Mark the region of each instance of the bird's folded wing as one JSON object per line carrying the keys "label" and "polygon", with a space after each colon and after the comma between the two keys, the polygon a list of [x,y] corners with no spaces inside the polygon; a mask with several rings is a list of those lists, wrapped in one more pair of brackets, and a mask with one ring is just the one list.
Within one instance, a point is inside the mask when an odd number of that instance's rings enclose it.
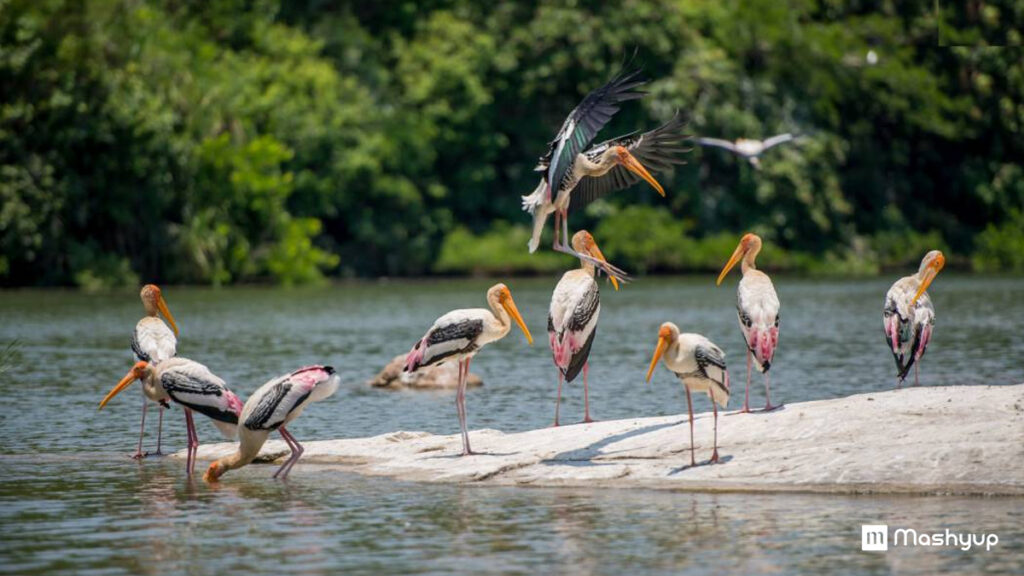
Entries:
{"label": "bird's folded wing", "polygon": [[553,189],[557,190],[575,159],[593,140],[598,133],[619,109],[619,105],[623,102],[641,98],[645,93],[637,89],[647,81],[638,78],[640,70],[627,71],[623,69],[611,81],[587,95],[584,99],[568,116],[554,140],[549,143],[548,152],[540,159],[539,166],[548,166],[547,174],[549,182]]}
{"label": "bird's folded wing", "polygon": [[[663,125],[642,134],[635,133],[601,143],[585,153],[598,157],[610,146],[624,146],[650,173],[660,173],[671,169],[673,165],[684,164],[683,154],[690,150],[683,143],[689,137],[685,132],[686,122],[677,111],[675,116]],[[585,176],[581,179],[571,196],[570,211],[579,211],[595,200],[613,192],[625,189],[639,182],[641,177],[623,166],[617,165],[600,177]]]}

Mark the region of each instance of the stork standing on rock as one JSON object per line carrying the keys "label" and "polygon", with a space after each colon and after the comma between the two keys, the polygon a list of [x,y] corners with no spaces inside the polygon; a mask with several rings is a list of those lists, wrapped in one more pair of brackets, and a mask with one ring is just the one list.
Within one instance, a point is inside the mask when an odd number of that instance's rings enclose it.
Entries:
{"label": "stork standing on rock", "polygon": [[[554,362],[559,371],[554,426],[559,426],[559,408],[563,379],[571,383],[582,369],[583,377],[585,416],[583,422],[592,422],[589,412],[588,373],[588,360],[592,344],[595,337],[600,309],[600,292],[595,277],[595,266],[588,260],[581,260],[581,267],[565,273],[557,285],[552,295],[548,319],[549,344],[553,354]],[[581,230],[574,235],[572,241],[573,250],[604,263],[605,258],[589,231]],[[609,278],[617,291],[618,283],[615,277]]]}
{"label": "stork standing on rock", "polygon": [[926,290],[945,265],[945,259],[942,251],[932,250],[925,255],[916,274],[904,277],[893,284],[887,293],[883,310],[883,320],[886,338],[897,365],[897,386],[901,387],[912,365],[915,370],[915,386],[918,385],[918,365],[930,341],[935,317],[934,307]]}
{"label": "stork standing on rock", "polygon": [[340,381],[332,367],[316,365],[302,368],[291,373],[272,379],[259,388],[246,402],[240,416],[239,447],[236,452],[211,463],[203,479],[208,482],[217,482],[226,471],[240,468],[248,464],[256,457],[272,431],[277,430],[291,451],[291,457],[274,473],[273,478],[285,478],[305,450],[285,427],[299,416],[308,404],[328,398],[336,392]]}
{"label": "stork standing on rock", "polygon": [[153,364],[140,360],[106,396],[99,405],[100,410],[115,396],[137,380],[141,381],[148,397],[157,398],[161,401],[171,401],[182,406],[186,420],[188,444],[187,473],[190,477],[194,470],[196,453],[199,442],[191,412],[196,411],[210,418],[226,438],[231,439],[236,435],[238,422],[243,406],[242,402],[227,386],[223,380],[215,375],[204,365],[186,358],[176,357]]}
{"label": "stork standing on rock", "polygon": [[[142,361],[155,364],[175,356],[178,329],[158,286],[149,283],[141,289],[140,295],[146,314],[137,324],[131,338],[131,347],[136,361]],[[157,402],[160,406],[159,411],[157,446],[154,455],[162,454],[161,449],[163,412],[167,401],[162,399],[160,394],[152,396],[145,385],[142,389],[143,395],[142,414],[138,447],[132,458],[139,459],[150,454],[143,452],[142,447],[145,430],[145,420],[149,401]],[[163,315],[170,327],[157,315]]]}
{"label": "stork standing on rock", "polygon": [[737,312],[739,323],[747,349],[747,379],[744,406],[742,412],[749,412],[749,392],[752,360],[756,360],[756,369],[763,373],[766,392],[766,403],[764,411],[770,411],[781,406],[773,406],[770,401],[770,386],[768,372],[772,364],[778,341],[780,303],[772,282],[766,274],[756,269],[756,258],[762,247],[762,241],[757,235],[749,233],[744,235],[736,249],[718,277],[716,285],[720,285],[728,273],[737,263],[741,262],[742,278],[737,287]]}
{"label": "stork standing on rock", "polygon": [[693,433],[694,429],[691,391],[706,392],[711,400],[714,413],[714,448],[709,463],[717,463],[719,459],[717,448],[717,407],[726,408],[730,397],[729,378],[725,362],[725,355],[723,351],[704,336],[691,333],[680,333],[678,326],[669,321],[660,326],[658,342],[645,379],[650,382],[655,367],[659,359],[663,358],[666,367],[676,375],[684,385],[687,397],[690,431],[691,466],[696,465],[694,453]]}
{"label": "stork standing on rock", "polygon": [[466,380],[471,360],[484,345],[504,338],[509,333],[513,319],[517,323],[525,335],[529,344],[533,343],[532,337],[519,312],[506,285],[500,283],[491,287],[486,294],[490,309],[458,309],[441,316],[407,354],[405,372],[413,372],[424,366],[429,366],[452,360],[459,362],[459,382],[456,397],[456,405],[463,441],[463,455],[472,455],[466,420],[465,397]]}

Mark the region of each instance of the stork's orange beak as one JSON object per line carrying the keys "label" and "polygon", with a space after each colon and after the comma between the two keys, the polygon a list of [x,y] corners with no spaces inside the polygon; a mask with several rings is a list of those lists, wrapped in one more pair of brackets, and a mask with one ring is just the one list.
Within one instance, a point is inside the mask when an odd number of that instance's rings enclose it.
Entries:
{"label": "stork's orange beak", "polygon": [[532,346],[533,342],[533,338],[523,320],[512,298],[510,292],[507,297],[500,302],[503,307],[516,322],[526,336],[528,343]]}
{"label": "stork's orange beak", "polygon": [[664,198],[665,192],[663,188],[640,162],[623,146],[618,146],[618,152],[619,162],[625,167],[638,175],[646,181]]}
{"label": "stork's orange beak", "polygon": [[659,335],[658,343],[650,364],[648,372],[647,371],[646,381],[650,382],[653,372],[657,363],[661,358],[669,346],[669,339]]}
{"label": "stork's orange beak", "polygon": [[910,305],[915,305],[917,301],[935,279],[938,273],[944,267],[945,261],[943,254],[939,254],[929,265],[925,272],[919,288],[912,300]]}
{"label": "stork's orange beak", "polygon": [[133,369],[126,374],[116,386],[109,392],[101,402],[99,406],[101,410],[111,399],[133,383],[138,377],[135,366]]}
{"label": "stork's orange beak", "polygon": [[742,241],[737,247],[717,279],[716,286],[720,285],[729,272],[740,262],[743,257],[745,252],[745,248]]}
{"label": "stork's orange beak", "polygon": [[158,298],[156,303],[159,311],[164,318],[168,321],[176,337],[178,336],[179,332],[174,319],[170,312],[162,295],[161,294]]}
{"label": "stork's orange beak", "polygon": [[[593,257],[603,263],[607,263],[606,259],[599,247],[597,245],[595,240],[587,248],[587,252]],[[608,276],[615,290],[618,291],[619,287],[618,280],[613,276]]]}

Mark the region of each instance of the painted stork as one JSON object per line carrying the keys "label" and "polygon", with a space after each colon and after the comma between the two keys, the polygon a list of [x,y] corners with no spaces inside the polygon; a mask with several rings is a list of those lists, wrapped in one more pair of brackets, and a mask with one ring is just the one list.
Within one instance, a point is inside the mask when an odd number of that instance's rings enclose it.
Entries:
{"label": "painted stork", "polygon": [[471,360],[484,345],[501,339],[509,333],[513,318],[524,333],[529,344],[533,343],[532,337],[521,316],[506,285],[500,283],[491,287],[486,294],[490,309],[458,309],[441,316],[409,352],[406,359],[405,372],[414,372],[421,367],[439,364],[448,360],[454,360],[459,363],[459,378],[456,399],[456,406],[461,428],[463,444],[463,455],[472,455],[466,421],[465,396],[466,379]]}
{"label": "painted stork", "polygon": [[305,450],[285,427],[301,414],[308,404],[326,399],[335,393],[339,384],[339,378],[332,367],[316,365],[302,368],[291,373],[272,379],[260,387],[246,402],[239,419],[239,451],[211,463],[203,479],[208,482],[216,482],[227,471],[240,468],[248,464],[256,457],[272,431],[277,430],[291,450],[291,457],[274,473],[273,478],[285,478]]}
{"label": "painted stork", "polygon": [[[154,364],[175,356],[178,329],[158,286],[149,283],[141,289],[140,295],[146,314],[137,324],[131,338],[131,347],[136,361],[143,361]],[[137,451],[130,457],[138,459],[148,456],[142,450],[148,401],[158,402],[159,408],[157,447],[154,455],[162,454],[161,449],[163,412],[166,404],[157,398],[148,396],[144,386],[143,389],[142,417]],[[170,327],[159,317],[158,312],[169,323]]]}
{"label": "painted stork", "polygon": [[148,397],[173,402],[182,406],[186,419],[188,443],[187,473],[190,477],[194,470],[195,456],[199,442],[192,415],[193,410],[208,416],[227,439],[235,438],[237,426],[243,406],[241,401],[227,386],[223,380],[215,375],[204,365],[186,358],[176,357],[156,363],[139,361],[106,396],[100,403],[100,410],[115,396],[137,380],[141,381]]}
{"label": "painted stork", "polygon": [[741,261],[742,278],[737,287],[737,315],[747,349],[747,380],[744,406],[742,412],[749,412],[749,389],[751,377],[751,360],[756,360],[756,369],[763,373],[766,392],[766,403],[764,411],[770,411],[783,405],[773,406],[770,401],[770,385],[768,372],[770,368],[778,342],[780,303],[770,277],[756,269],[755,260],[762,247],[762,239],[753,233],[744,235],[736,249],[718,277],[716,285],[720,285],[732,268]]}
{"label": "painted stork", "polygon": [[697,143],[703,146],[722,148],[731,152],[749,161],[754,168],[760,169],[759,156],[772,147],[795,140],[795,136],[789,133],[784,133],[762,140],[738,138],[735,142],[714,138],[698,138]]}
{"label": "painted stork", "polygon": [[719,461],[717,449],[717,407],[726,408],[730,397],[729,379],[724,352],[704,336],[692,333],[680,333],[678,326],[670,322],[665,322],[660,326],[658,342],[645,379],[650,382],[655,367],[659,359],[664,359],[664,365],[679,378],[685,388],[688,405],[691,445],[691,466],[696,465],[694,453],[693,433],[694,427],[691,391],[706,392],[711,400],[714,413],[714,448],[709,463],[715,463]]}
{"label": "painted stork", "polygon": [[[523,197],[523,209],[533,215],[534,222],[532,238],[528,244],[531,253],[537,249],[543,228],[549,215],[555,213],[553,249],[583,259],[590,257],[576,253],[567,244],[569,240],[567,220],[569,208],[578,211],[594,200],[612,192],[630,187],[642,179],[649,183],[660,195],[665,196],[664,188],[652,177],[646,165],[657,171],[663,171],[683,161],[676,155],[687,150],[679,145],[688,136],[682,132],[686,122],[678,114],[665,124],[644,134],[631,133],[587,148],[598,133],[618,110],[622,102],[640,98],[646,93],[636,90],[646,82],[638,79],[639,71],[622,71],[603,87],[592,92],[571,112],[535,169],[544,174],[533,194]],[[625,273],[606,262],[600,263],[591,259],[591,263],[620,279],[625,279]]]}
{"label": "painted stork", "polygon": [[[595,280],[595,267],[587,260],[581,260],[581,268],[565,272],[553,292],[549,311],[548,324],[549,343],[555,364],[559,371],[554,426],[559,426],[559,409],[563,378],[571,383],[582,369],[585,407],[584,423],[592,422],[589,413],[588,374],[588,359],[596,331],[600,310],[600,294],[598,284]],[[605,259],[591,234],[584,229],[573,235],[572,246],[576,252],[588,255],[602,263]],[[609,278],[617,291],[618,283],[615,277]]]}
{"label": "painted stork", "polygon": [[925,255],[916,274],[904,277],[893,284],[887,293],[883,310],[883,318],[886,340],[890,346],[897,366],[897,384],[900,388],[912,365],[915,370],[915,386],[918,385],[918,365],[930,340],[935,318],[934,307],[926,290],[945,265],[945,259],[942,251],[932,250]]}

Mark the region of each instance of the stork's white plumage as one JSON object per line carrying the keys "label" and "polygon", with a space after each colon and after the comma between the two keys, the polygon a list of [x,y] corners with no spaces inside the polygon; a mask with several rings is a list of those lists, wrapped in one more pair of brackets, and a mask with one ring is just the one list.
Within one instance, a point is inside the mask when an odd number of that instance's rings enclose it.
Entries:
{"label": "stork's white plumage", "polygon": [[[132,335],[131,346],[136,361],[157,363],[175,356],[178,330],[174,319],[169,310],[159,287],[150,283],[141,289],[140,295],[146,314],[137,324]],[[167,398],[155,390],[151,395],[143,385],[143,402],[139,441],[136,453],[131,456],[137,459],[149,454],[142,451],[145,421],[148,404],[147,400],[159,403],[158,437],[155,455],[161,454],[162,426],[162,418]],[[170,325],[170,327],[157,315],[161,313]]]}
{"label": "stork's white plumage", "polygon": [[926,291],[945,263],[944,255],[939,250],[933,250],[925,255],[916,274],[904,277],[893,284],[887,293],[883,310],[883,322],[887,341],[897,365],[897,386],[901,386],[913,365],[915,369],[915,387],[918,383],[918,365],[930,341],[935,317],[935,310],[930,298]]}
{"label": "stork's white plumage", "polygon": [[732,142],[723,139],[702,137],[697,139],[698,145],[721,148],[729,151],[748,160],[755,168],[760,169],[759,157],[767,150],[781,144],[789,142],[796,138],[790,133],[784,133],[762,140],[740,138]]}
{"label": "stork's white plumage", "polygon": [[[548,323],[549,343],[555,364],[559,371],[554,427],[559,425],[559,408],[563,378],[570,382],[583,370],[585,410],[584,422],[592,422],[589,414],[588,359],[596,331],[600,310],[600,292],[595,277],[595,266],[588,260],[581,260],[581,267],[565,273],[554,290],[549,310]],[[587,255],[601,262],[607,261],[589,232],[582,230],[573,235],[572,246],[576,252]],[[610,280],[617,291],[618,283],[614,276]]]}
{"label": "stork's white plumage", "polygon": [[719,458],[717,450],[717,407],[726,408],[730,397],[729,379],[724,352],[703,335],[691,333],[680,333],[678,326],[669,321],[660,326],[658,343],[650,364],[646,380],[650,381],[655,367],[659,359],[663,359],[665,366],[677,376],[684,385],[687,397],[689,416],[691,444],[691,465],[696,465],[693,441],[693,416],[691,392],[706,392],[712,401],[714,416],[714,448],[709,463],[718,462]]}
{"label": "stork's white plumage", "polygon": [[770,386],[768,372],[772,364],[779,337],[779,317],[780,303],[772,282],[767,275],[756,269],[756,257],[762,246],[762,240],[756,235],[749,233],[744,235],[730,259],[723,269],[717,281],[718,286],[734,266],[741,261],[742,278],[737,287],[737,315],[747,348],[747,382],[743,412],[749,412],[749,392],[752,359],[757,370],[763,373],[766,392],[766,404],[764,410],[769,411],[781,406],[772,406],[770,399]]}
{"label": "stork's white plumage", "polygon": [[225,437],[229,439],[236,437],[238,420],[243,408],[241,400],[229,389],[224,381],[215,375],[204,365],[186,358],[176,357],[153,364],[140,360],[106,396],[100,403],[100,410],[115,396],[137,380],[141,381],[147,395],[171,401],[182,406],[185,414],[188,434],[188,457],[186,466],[189,476],[194,470],[195,456],[199,443],[191,411],[196,411],[210,418]]}
{"label": "stork's white plumage", "polygon": [[466,422],[465,399],[466,378],[469,372],[469,366],[472,359],[482,346],[505,337],[509,333],[513,319],[519,326],[532,346],[532,338],[514,302],[507,286],[500,283],[491,287],[486,294],[490,309],[458,309],[441,316],[416,344],[407,356],[404,371],[413,372],[421,367],[435,365],[452,359],[459,363],[459,380],[456,398],[456,405],[463,441],[463,455],[472,454]]}
{"label": "stork's white plumage", "polygon": [[215,482],[227,471],[247,465],[256,457],[272,431],[277,430],[291,450],[291,456],[272,476],[285,478],[305,450],[285,427],[302,413],[307,405],[327,398],[335,393],[339,384],[339,379],[332,367],[316,365],[302,368],[291,373],[272,379],[260,387],[245,403],[239,421],[239,450],[212,463],[203,478],[208,482]]}

